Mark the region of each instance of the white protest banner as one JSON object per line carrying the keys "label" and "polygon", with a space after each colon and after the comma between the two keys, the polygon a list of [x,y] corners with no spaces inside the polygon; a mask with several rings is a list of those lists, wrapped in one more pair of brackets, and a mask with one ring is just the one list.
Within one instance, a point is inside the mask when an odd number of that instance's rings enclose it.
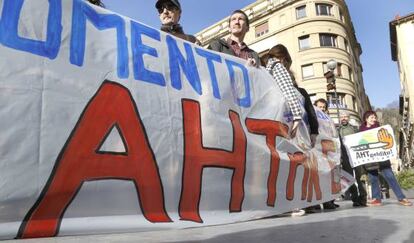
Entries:
{"label": "white protest banner", "polygon": [[350,162],[350,163],[353,168],[358,166],[375,162],[383,162],[396,157],[397,155],[396,144],[392,127],[390,125],[386,125],[381,127],[350,135],[344,137],[344,143],[346,147]]}
{"label": "white protest banner", "polygon": [[316,146],[312,149],[305,123],[301,124],[299,133],[295,139],[288,138],[292,115],[287,109],[283,96],[270,75],[263,69],[246,67],[244,60],[210,51],[175,38],[150,27],[79,0],[0,0],[0,170],[0,238],[4,239],[155,230],[204,226],[244,221],[273,215],[331,200],[338,196],[341,190],[338,171],[340,153],[337,139],[330,120],[320,115],[321,130]]}

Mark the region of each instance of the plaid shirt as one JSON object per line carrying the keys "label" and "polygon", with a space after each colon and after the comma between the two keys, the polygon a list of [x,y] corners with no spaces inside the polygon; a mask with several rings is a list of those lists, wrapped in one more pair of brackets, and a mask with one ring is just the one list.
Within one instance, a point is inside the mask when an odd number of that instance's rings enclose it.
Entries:
{"label": "plaid shirt", "polygon": [[293,119],[298,120],[302,119],[302,111],[300,102],[295,90],[290,74],[282,64],[274,58],[270,58],[267,64],[266,69],[273,77],[281,90],[283,95],[286,100],[291,111],[293,115]]}
{"label": "plaid shirt", "polygon": [[236,42],[229,38],[228,37],[227,42],[228,44],[233,51],[235,55],[236,56],[243,59],[247,60],[250,56],[250,53],[252,50],[248,48],[248,46],[243,42],[240,47],[237,42]]}

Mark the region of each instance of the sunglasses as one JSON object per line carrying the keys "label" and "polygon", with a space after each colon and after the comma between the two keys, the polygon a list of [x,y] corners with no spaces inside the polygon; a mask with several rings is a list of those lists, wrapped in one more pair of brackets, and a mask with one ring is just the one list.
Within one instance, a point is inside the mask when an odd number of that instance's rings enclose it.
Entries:
{"label": "sunglasses", "polygon": [[167,3],[162,4],[160,8],[157,9],[159,14],[160,14],[165,10],[163,9],[167,9],[169,11],[178,10],[178,7],[175,5],[171,3],[167,2]]}

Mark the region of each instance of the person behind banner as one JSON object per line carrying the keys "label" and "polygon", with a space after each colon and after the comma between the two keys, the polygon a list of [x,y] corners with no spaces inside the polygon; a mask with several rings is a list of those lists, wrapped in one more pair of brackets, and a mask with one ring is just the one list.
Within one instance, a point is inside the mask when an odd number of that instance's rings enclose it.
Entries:
{"label": "person behind banner", "polygon": [[291,57],[286,47],[282,44],[278,44],[270,49],[261,59],[262,66],[266,66],[266,70],[271,74],[279,87],[280,88],[289,108],[293,115],[293,124],[291,132],[291,137],[294,137],[301,120],[302,120],[303,114],[300,101],[295,89],[296,89],[301,93],[305,100],[305,109],[308,114],[310,129],[310,136],[312,145],[313,147],[318,133],[318,123],[316,114],[309,96],[306,90],[298,87],[295,81],[294,76],[290,70],[290,67],[292,63]]}
{"label": "person behind banner", "polygon": [[249,30],[249,21],[248,17],[244,11],[240,10],[236,10],[230,15],[229,22],[229,29],[230,35],[227,40],[221,39],[215,39],[209,44],[208,49],[219,52],[224,53],[238,57],[247,60],[247,65],[252,66],[259,67],[260,61],[258,53],[249,48],[244,42],[245,35]]}
{"label": "person behind banner", "polygon": [[329,114],[328,107],[328,103],[325,99],[321,98],[319,99],[314,102],[314,106],[315,106],[325,113],[325,114]]}
{"label": "person behind banner", "polygon": [[[382,206],[381,196],[381,192],[379,180],[379,171],[392,189],[397,197],[400,204],[404,206],[412,206],[412,203],[408,200],[407,200],[400,187],[391,168],[391,164],[389,160],[382,162],[378,162],[364,165],[365,169],[367,170],[369,179],[371,183],[372,199],[368,204],[368,206]],[[359,131],[364,131],[377,128],[381,126],[377,120],[377,115],[375,111],[366,111],[363,116],[363,123],[360,127]]]}
{"label": "person behind banner", "polygon": [[[311,142],[312,148],[315,144],[316,138],[319,133],[319,126],[316,114],[309,95],[305,89],[298,87],[294,75],[291,71],[290,68],[292,64],[292,60],[288,50],[284,45],[278,44],[270,49],[261,59],[262,66],[266,66],[266,68],[273,77],[281,90],[284,97],[287,101],[290,109],[294,115],[294,125],[291,133],[293,137],[296,133],[296,130],[303,115],[299,98],[296,93],[295,88],[299,91],[304,98],[304,107],[307,113],[308,118]],[[305,213],[313,213],[321,207],[318,205],[305,208],[304,210],[297,209],[290,213],[293,216],[301,216]]]}
{"label": "person behind banner", "polygon": [[364,185],[362,181],[361,182],[361,177],[364,172],[362,166],[358,166],[353,169],[350,164],[348,155],[345,147],[343,141],[343,137],[349,135],[353,134],[358,132],[358,129],[349,123],[350,116],[347,111],[340,111],[340,119],[339,134],[341,141],[341,161],[342,169],[353,176],[355,171],[355,177],[358,187],[354,184],[348,189],[351,195],[351,199],[353,202],[353,206],[356,207],[366,206],[367,202],[367,193]]}
{"label": "person behind banner", "polygon": [[201,43],[197,40],[195,36],[185,34],[182,27],[179,23],[181,17],[182,9],[180,4],[178,0],[157,0],[156,4],[155,6],[159,14],[159,17],[162,25],[160,29],[161,30],[181,39],[200,45]]}
{"label": "person behind banner", "polygon": [[[323,112],[328,115],[329,114],[328,109],[328,103],[325,99],[321,98],[317,100],[316,100],[313,105],[320,109]],[[326,209],[335,209],[341,206],[337,205],[339,204],[335,204],[335,200],[334,200],[327,202],[323,203],[323,208]]]}

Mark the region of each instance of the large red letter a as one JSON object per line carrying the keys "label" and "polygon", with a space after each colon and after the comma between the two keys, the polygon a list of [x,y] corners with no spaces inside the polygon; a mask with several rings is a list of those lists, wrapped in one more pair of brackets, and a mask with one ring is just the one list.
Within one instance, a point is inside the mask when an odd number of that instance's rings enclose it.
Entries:
{"label": "large red letter a", "polygon": [[[148,141],[137,109],[129,91],[121,85],[106,81],[101,87],[85,109],[65,146],[62,150],[57,160],[51,175],[38,200],[27,214],[19,230],[18,238],[39,237],[48,237],[57,235],[61,219],[66,209],[82,185],[86,181],[108,179],[118,179],[131,180],[135,183],[144,216],[151,222],[171,222],[165,210],[163,190],[157,166],[153,152]],[[108,133],[116,125],[123,137],[126,153],[98,153],[99,148]]]}

